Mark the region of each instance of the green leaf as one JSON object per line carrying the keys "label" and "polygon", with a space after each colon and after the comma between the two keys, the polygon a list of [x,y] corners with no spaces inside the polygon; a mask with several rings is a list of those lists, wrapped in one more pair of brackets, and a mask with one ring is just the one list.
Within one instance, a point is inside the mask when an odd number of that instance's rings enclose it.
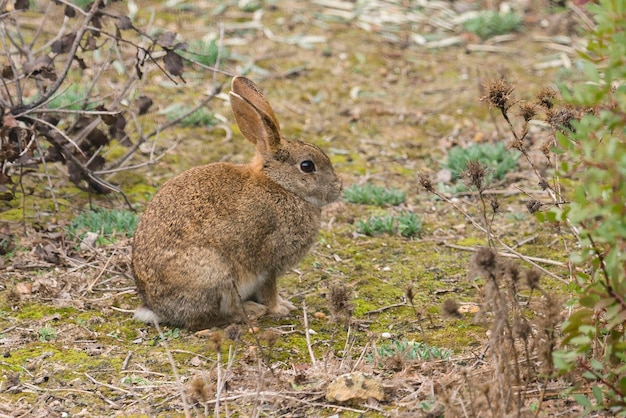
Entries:
{"label": "green leaf", "polygon": [[604,398],[602,390],[600,386],[596,385],[595,384],[592,388],[592,392],[596,401],[597,405],[601,405],[605,402],[603,402]]}
{"label": "green leaf", "polygon": [[582,394],[573,394],[572,396],[575,401],[582,406],[588,409],[592,408],[592,404],[588,397]]}
{"label": "green leaf", "polygon": [[602,371],[604,368],[604,364],[598,360],[594,358],[593,357],[590,361],[590,367],[595,370],[598,371]]}

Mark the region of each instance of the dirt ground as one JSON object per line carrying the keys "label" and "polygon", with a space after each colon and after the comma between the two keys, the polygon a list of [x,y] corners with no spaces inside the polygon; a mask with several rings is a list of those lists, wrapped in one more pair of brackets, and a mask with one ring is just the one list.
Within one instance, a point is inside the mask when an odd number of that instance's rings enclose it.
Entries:
{"label": "dirt ground", "polygon": [[[217,332],[199,334],[165,327],[161,332],[131,319],[139,303],[130,269],[130,238],[118,237],[113,243],[85,249],[65,232],[70,219],[89,207],[90,196],[68,184],[61,167],[51,168],[56,184],[64,186],[62,213],[46,211],[37,197],[38,177],[32,176],[23,201],[31,215],[24,223],[8,216],[20,212],[19,203],[1,208],[1,239],[12,239],[13,249],[0,261],[0,416],[64,417],[69,416],[437,416],[499,416],[490,405],[472,402],[464,393],[494,378],[486,328],[473,318],[481,305],[481,282],[467,273],[473,250],[486,244],[485,237],[459,211],[420,188],[420,172],[446,182],[441,163],[450,147],[511,140],[504,121],[482,99],[486,81],[505,77],[514,85],[516,98],[525,99],[543,87],[571,81],[577,69],[576,48],[582,44],[576,33],[581,18],[569,8],[551,9],[551,2],[525,1],[520,30],[484,40],[464,29],[462,21],[475,11],[514,5],[492,1],[382,1],[345,2],[315,1],[227,2],[155,2],[138,13],[136,22],[170,30],[187,40],[221,33],[229,56],[219,68],[230,74],[245,73],[262,88],[275,110],[285,136],[313,142],[327,151],[345,186],[369,183],[406,192],[406,202],[393,208],[337,201],[325,209],[319,240],[303,262],[279,281],[280,293],[299,308],[284,319],[263,318],[232,340]],[[220,98],[208,104],[227,128],[185,127],[165,132],[161,147],[180,139],[180,143],[160,164],[113,177],[140,213],[160,183],[188,167],[220,160],[246,162],[254,151],[237,130],[227,101]],[[499,237],[552,274],[545,274],[544,288],[562,294],[568,275],[560,235],[535,221],[525,208],[529,200],[542,197],[530,168],[521,159],[519,168],[490,188],[502,201],[493,226]],[[526,384],[522,408],[509,416],[574,416],[579,408],[563,392],[571,383],[558,378]],[[371,215],[417,213],[424,221],[420,235],[410,238],[388,234],[368,236],[356,232],[357,222]],[[152,77],[154,93],[178,102],[195,101],[212,90],[212,72],[190,72],[185,86],[172,86],[165,77]],[[327,399],[329,384],[340,375],[359,371],[374,378],[379,390],[345,403]],[[379,348],[394,342],[423,343],[451,353],[447,358],[411,359],[405,347],[386,357]],[[471,193],[451,195],[456,205],[476,218],[479,211]],[[100,207],[124,209],[123,198],[113,195],[90,197]],[[537,124],[529,135],[533,156],[550,132]],[[461,316],[443,316],[442,304],[453,297],[462,307]],[[337,288],[345,289],[345,311],[336,312],[331,299]],[[229,75],[220,74],[216,79],[228,89]],[[165,116],[155,110],[156,121]]]}

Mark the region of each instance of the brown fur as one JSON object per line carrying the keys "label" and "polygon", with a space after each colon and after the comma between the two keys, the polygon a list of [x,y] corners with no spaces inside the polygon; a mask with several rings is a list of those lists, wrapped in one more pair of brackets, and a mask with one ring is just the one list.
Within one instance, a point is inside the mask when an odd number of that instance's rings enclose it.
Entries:
{"label": "brown fur", "polygon": [[[257,153],[252,163],[245,165],[218,163],[193,168],[166,182],[155,196],[143,215],[134,237],[132,266],[139,294],[145,303],[136,313],[140,319],[154,319],[174,326],[199,329],[243,320],[242,301],[253,301],[265,306],[271,315],[286,315],[294,306],[278,296],[276,280],[287,269],[297,264],[314,242],[319,229],[322,206],[335,200],[340,194],[341,184],[327,156],[315,145],[284,139],[269,103],[251,81],[242,77],[234,77],[231,89],[231,105],[242,134],[257,147]],[[299,164],[306,160],[314,161],[317,171],[305,174]]]}

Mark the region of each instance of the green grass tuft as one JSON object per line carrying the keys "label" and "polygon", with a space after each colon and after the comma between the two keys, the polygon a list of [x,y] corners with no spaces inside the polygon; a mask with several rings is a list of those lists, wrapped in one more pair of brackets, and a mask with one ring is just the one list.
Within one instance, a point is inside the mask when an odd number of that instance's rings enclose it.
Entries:
{"label": "green grass tuft", "polygon": [[[207,127],[214,126],[219,122],[214,113],[202,108],[200,108],[182,119],[179,124],[184,127]],[[192,107],[179,104],[175,104],[163,110],[162,113],[166,114],[168,120],[172,120],[189,111]]]}
{"label": "green grass tuft", "polygon": [[[462,173],[467,169],[468,162],[473,161],[477,161],[486,166],[487,172],[485,181],[487,185],[495,180],[501,180],[505,178],[506,174],[512,171],[517,167],[517,163],[520,155],[518,151],[507,149],[504,143],[499,143],[493,144],[486,143],[482,144],[475,144],[465,148],[457,146],[451,148],[448,152],[446,161],[441,166],[451,171],[452,177],[452,182],[456,182],[462,177]],[[463,184],[458,184],[456,189],[447,191],[458,191],[467,190],[467,187]]]}
{"label": "green grass tuft", "polygon": [[[215,40],[207,41],[201,40],[191,41],[186,51],[181,51],[181,55],[185,58],[193,62],[208,66],[213,66],[216,64],[219,50],[219,46]],[[226,48],[222,47],[220,56],[220,60],[227,59],[229,54]]]}
{"label": "green grass tuft", "polygon": [[361,220],[357,221],[357,232],[365,235],[372,236],[382,234],[388,234],[392,235],[398,233],[404,237],[408,238],[418,235],[422,229],[422,219],[418,217],[413,213],[408,212],[395,216],[390,215],[378,216],[373,216],[365,220]]}
{"label": "green grass tuft", "polygon": [[93,109],[98,105],[91,103],[85,107],[85,101],[88,100],[88,91],[85,87],[77,85],[71,85],[71,86],[48,102],[47,106],[51,109],[65,109],[70,110]]}
{"label": "green grass tuft", "polygon": [[475,17],[466,21],[464,24],[465,29],[470,32],[475,34],[484,40],[496,36],[519,30],[522,23],[522,16],[514,12],[502,13],[491,11],[484,11]]}
{"label": "green grass tuft", "polygon": [[139,220],[139,216],[130,211],[113,209],[111,210],[99,208],[98,209],[85,211],[73,219],[68,228],[68,232],[80,240],[83,238],[86,232],[93,232],[99,234],[96,244],[100,245],[113,243],[117,236],[132,237],[135,231]]}
{"label": "green grass tuft", "polygon": [[[391,340],[376,347],[376,357],[379,359],[384,359],[396,356],[400,356],[406,360],[436,360],[447,359],[452,356],[452,350],[444,349],[434,346],[430,346],[424,343],[405,340]],[[369,360],[374,361],[374,355],[369,355]]]}
{"label": "green grass tuft", "polygon": [[401,190],[392,188],[388,189],[368,183],[361,185],[352,185],[344,190],[344,198],[350,203],[370,205],[381,206],[396,206],[405,202],[406,198],[406,193]]}

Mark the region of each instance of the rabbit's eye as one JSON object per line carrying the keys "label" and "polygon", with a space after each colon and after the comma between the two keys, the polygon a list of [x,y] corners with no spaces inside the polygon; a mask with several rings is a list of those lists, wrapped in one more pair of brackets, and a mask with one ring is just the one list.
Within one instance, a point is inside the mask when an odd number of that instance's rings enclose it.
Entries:
{"label": "rabbit's eye", "polygon": [[302,172],[307,173],[311,173],[315,171],[316,169],[315,164],[310,160],[306,160],[300,163],[300,168]]}

